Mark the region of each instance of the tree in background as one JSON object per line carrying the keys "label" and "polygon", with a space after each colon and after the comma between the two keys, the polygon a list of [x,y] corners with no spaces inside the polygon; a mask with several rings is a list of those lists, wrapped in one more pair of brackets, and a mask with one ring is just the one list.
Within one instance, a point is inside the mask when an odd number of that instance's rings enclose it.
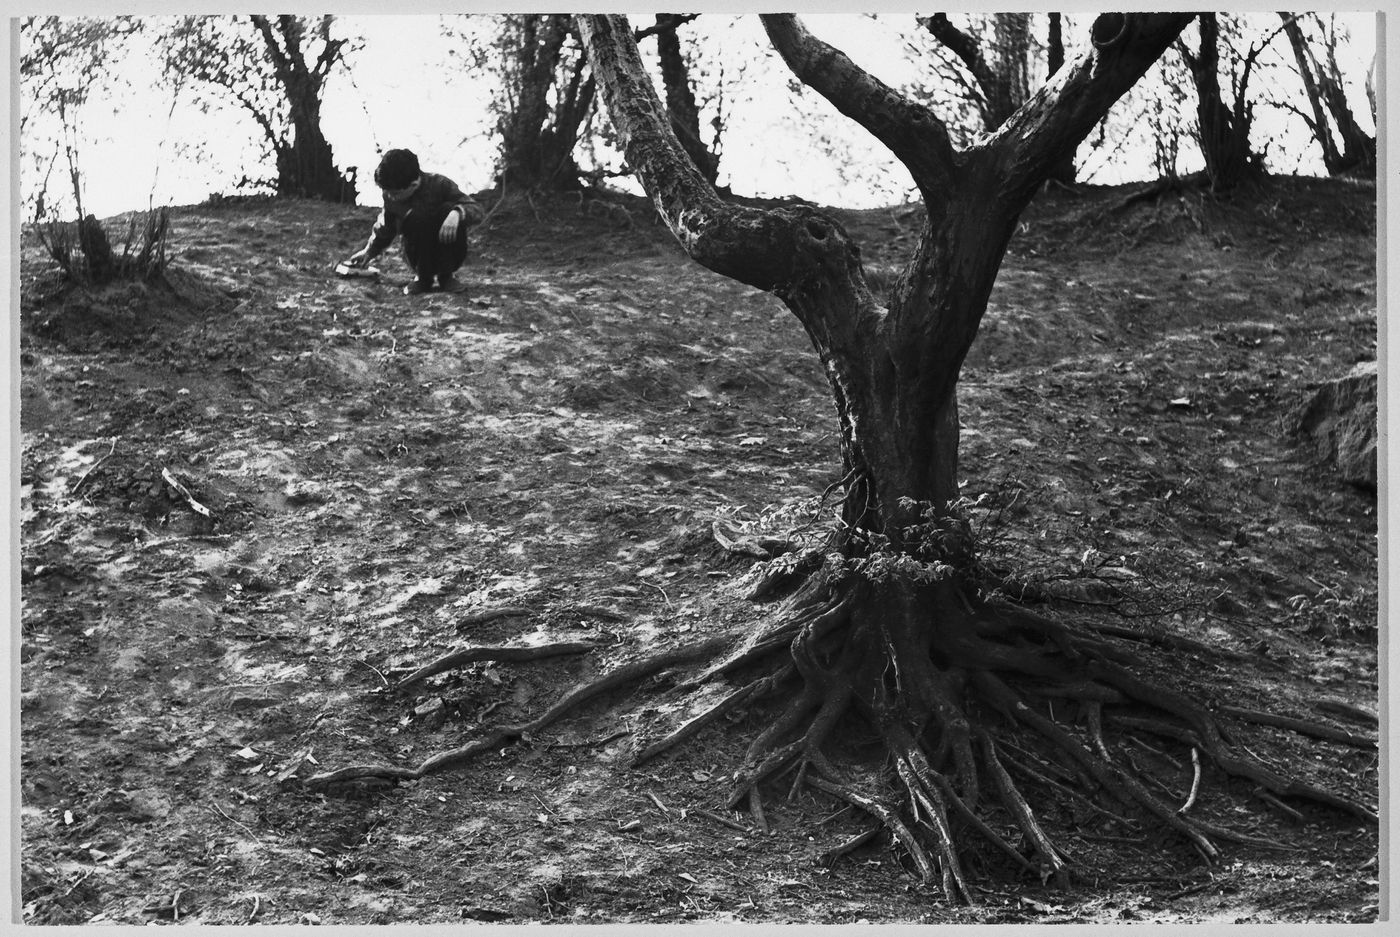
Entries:
{"label": "tree in background", "polygon": [[573,30],[572,17],[561,14],[512,14],[501,17],[501,28],[495,43],[498,65],[502,75],[501,96],[494,104],[499,114],[498,130],[501,136],[501,152],[497,175],[502,182],[527,189],[576,189],[580,187],[580,170],[573,153],[593,107],[594,83]]}
{"label": "tree in background", "polygon": [[333,36],[335,17],[326,15],[316,17],[251,15],[244,17],[185,16],[160,38],[164,67],[168,77],[189,76],[232,101],[255,120],[274,159],[276,178],[270,183],[278,195],[351,203],[357,198],[354,180],[336,167],[331,147],[322,130],[320,114],[326,84],[356,46],[351,39]]}
{"label": "tree in background", "polygon": [[[31,193],[33,217],[37,220],[49,214],[47,182],[61,150],[65,158],[77,210],[82,217],[81,152],[83,148],[81,115],[95,83],[115,81],[112,63],[121,57],[128,39],[142,31],[142,21],[129,17],[104,18],[30,17],[22,23],[20,34],[22,42],[19,69],[23,106],[20,115],[20,143],[30,165],[43,170],[46,182]],[[36,125],[42,122],[40,116],[57,119],[57,125],[36,134]],[[35,149],[40,140],[53,143],[53,153],[46,157]],[[55,134],[51,142],[47,137],[48,131]]]}
{"label": "tree in background", "polygon": [[[1311,115],[1291,105],[1283,105],[1304,119],[1322,150],[1324,165],[1331,175],[1353,172],[1368,177],[1374,177],[1376,170],[1376,139],[1361,129],[1349,105],[1336,55],[1339,37],[1334,18],[1330,23],[1323,21],[1320,15],[1280,13],[1311,109]],[[1304,32],[1304,25],[1317,24],[1319,35],[1316,41],[1310,41]],[[1314,51],[1319,47],[1323,56],[1320,62]],[[1341,139],[1340,149],[1336,137]]]}
{"label": "tree in background", "polygon": [[1262,161],[1250,148],[1250,131],[1254,109],[1248,98],[1248,87],[1252,70],[1263,45],[1253,47],[1238,68],[1231,70],[1233,106],[1225,104],[1220,84],[1220,21],[1215,13],[1205,13],[1198,16],[1199,46],[1194,54],[1183,41],[1178,41],[1176,48],[1187,66],[1197,93],[1197,138],[1205,164],[1205,170],[1213,190],[1224,190],[1263,174]]}
{"label": "tree in background", "polygon": [[[116,252],[102,223],[84,209],[82,113],[95,82],[112,80],[112,63],[121,57],[129,40],[143,30],[142,22],[130,17],[102,18],[27,18],[21,27],[22,49],[19,66],[22,94],[27,106],[21,113],[21,141],[35,169],[44,168],[44,181],[31,194],[35,232],[67,280],[98,284],[119,278],[151,280],[162,276],[166,268],[168,219],[164,208],[146,213],[143,220],[132,214],[121,253]],[[62,148],[76,221],[72,223],[62,222],[54,205],[49,202],[48,180]],[[53,155],[47,159],[34,151],[31,134],[41,112],[58,120]]]}
{"label": "tree in background", "polygon": [[[1030,96],[1039,48],[1033,37],[1033,16],[1025,13],[1000,13],[969,17],[966,28],[956,27],[943,12],[917,20],[924,31],[936,41],[941,65],[934,71],[940,80],[957,88],[975,111],[981,130],[991,132],[1001,126]],[[1065,63],[1062,14],[1050,13],[1047,18],[1045,52],[1045,75],[1047,80],[1055,75]],[[1074,155],[1071,151],[1052,171],[1049,179],[1066,186],[1072,185],[1075,177]],[[962,133],[960,143],[970,142],[970,137]]]}

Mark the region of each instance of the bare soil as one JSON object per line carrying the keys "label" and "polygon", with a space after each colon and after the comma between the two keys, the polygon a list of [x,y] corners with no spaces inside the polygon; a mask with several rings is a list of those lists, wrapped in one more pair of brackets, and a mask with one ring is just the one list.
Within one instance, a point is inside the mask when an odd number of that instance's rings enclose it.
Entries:
{"label": "bare soil", "polygon": [[[643,203],[616,198],[611,209],[543,198],[501,205],[477,236],[465,293],[402,297],[403,262],[386,256],[380,281],[336,279],[331,268],[364,241],[373,210],[257,199],[175,210],[169,284],[65,288],[28,231],[22,257],[22,903],[26,923],[859,922],[1376,921],[1378,903],[1377,828],[1298,801],[1279,807],[1207,770],[1199,808],[1287,849],[1232,845],[1216,866],[1150,825],[1116,837],[1085,832],[1066,840],[1077,883],[1068,893],[974,864],[979,905],[955,908],[916,880],[885,838],[825,864],[820,855],[868,824],[822,794],[769,790],[770,835],[721,805],[741,745],[721,728],[635,771],[624,766],[639,740],[684,717],[667,673],[457,770],[398,787],[313,795],[297,783],[310,773],[368,760],[411,766],[500,719],[528,719],[574,683],[647,652],[764,616],[747,595],[765,566],[745,545],[764,539],[817,543],[834,512],[821,495],[838,477],[834,412],[810,344],[780,302],[689,263]],[[1327,700],[1377,711],[1377,498],[1345,485],[1284,430],[1317,385],[1376,355],[1375,188],[1335,181],[1277,180],[1228,198],[1178,193],[1116,211],[1124,189],[1049,194],[1033,207],[1013,244],[960,390],[965,485],[991,563],[1043,610],[1221,647],[1231,658],[1181,644],[1156,649],[1156,676],[1218,705],[1295,715],[1366,733]],[[1376,805],[1377,752],[1249,725],[1256,754]],[[390,678],[462,645],[589,641],[593,651],[527,663],[478,662],[426,681],[408,698],[384,692]],[[918,236],[914,208],[837,213],[864,244],[867,265],[882,279]],[[1189,751],[1160,752],[1179,772],[1172,796],[1184,800],[1192,778]],[[734,718],[735,731],[765,720],[758,709]]]}

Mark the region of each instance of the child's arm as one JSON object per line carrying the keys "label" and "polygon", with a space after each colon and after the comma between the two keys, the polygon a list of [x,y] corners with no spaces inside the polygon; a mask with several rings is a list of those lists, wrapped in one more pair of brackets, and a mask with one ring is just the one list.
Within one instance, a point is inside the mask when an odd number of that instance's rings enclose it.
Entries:
{"label": "child's arm", "polygon": [[398,217],[382,209],[374,224],[370,238],[365,247],[350,257],[347,262],[356,266],[364,266],[384,251],[392,242],[398,231]]}

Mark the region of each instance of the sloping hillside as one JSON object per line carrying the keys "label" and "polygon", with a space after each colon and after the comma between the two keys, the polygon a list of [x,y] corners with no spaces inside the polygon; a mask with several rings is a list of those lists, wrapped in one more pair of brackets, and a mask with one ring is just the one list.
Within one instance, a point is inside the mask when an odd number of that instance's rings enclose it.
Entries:
{"label": "sloping hillside", "polygon": [[[864,819],[808,792],[773,791],[768,836],[720,805],[738,751],[719,729],[635,772],[624,768],[638,738],[680,718],[664,675],[459,770],[393,789],[310,794],[295,779],[355,761],[412,765],[499,719],[531,716],[580,679],[644,651],[762,615],[746,597],[760,573],[758,540],[818,541],[831,519],[821,495],[838,477],[833,409],[810,344],[780,302],[689,263],[642,203],[536,199],[500,205],[478,236],[464,294],[402,297],[403,263],[387,256],[382,282],[336,279],[332,265],[364,242],[373,211],[253,200],[175,210],[170,285],[63,289],[29,231],[22,269],[22,904],[29,923],[196,921],[209,923],[676,922],[1374,921],[1377,905],[1376,829],[1308,806],[1269,803],[1207,774],[1202,806],[1287,849],[1235,846],[1216,868],[1149,827],[1069,838],[1079,886],[1067,895],[983,863],[978,908],[951,908],[920,887],[881,840],[825,864],[822,854],[865,829]],[[1054,195],[1033,207],[1013,245],[962,386],[963,471],[991,565],[1006,572],[1009,591],[1161,639],[1161,676],[1224,705],[1310,717],[1320,699],[1333,726],[1364,734],[1346,706],[1376,710],[1376,496],[1345,486],[1284,431],[1316,385],[1375,355],[1375,190],[1341,182],[1281,181],[1225,201],[1187,194],[1122,207],[1123,190]],[[1377,753],[1251,725],[1269,759],[1290,759],[1375,804]],[[388,681],[463,644],[589,643],[593,650],[528,663],[474,662],[391,698]],[[918,237],[912,208],[841,214],[881,278]],[[1182,801],[1193,781],[1189,755],[1144,746],[1129,756],[1175,762]]]}

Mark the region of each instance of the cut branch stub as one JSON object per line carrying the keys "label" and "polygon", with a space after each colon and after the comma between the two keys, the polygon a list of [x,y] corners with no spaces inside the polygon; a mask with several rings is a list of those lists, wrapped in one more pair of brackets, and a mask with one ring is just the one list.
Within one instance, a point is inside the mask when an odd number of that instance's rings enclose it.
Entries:
{"label": "cut branch stub", "polygon": [[1096,18],[1091,28],[1091,41],[1095,48],[1102,51],[1122,43],[1129,32],[1130,14],[1110,12],[1102,14]]}

